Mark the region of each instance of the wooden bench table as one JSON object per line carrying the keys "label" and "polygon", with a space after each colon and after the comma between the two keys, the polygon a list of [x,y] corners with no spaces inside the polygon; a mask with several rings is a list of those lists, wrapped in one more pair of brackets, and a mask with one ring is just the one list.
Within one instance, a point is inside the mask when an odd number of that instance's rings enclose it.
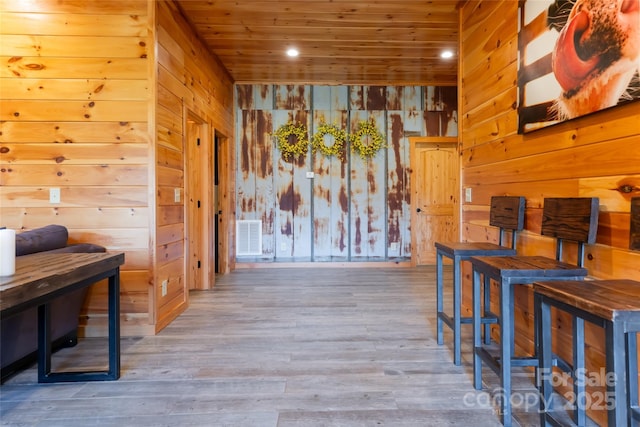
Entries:
{"label": "wooden bench table", "polygon": [[640,330],[640,282],[629,280],[597,280],[593,281],[547,281],[533,283],[536,321],[536,326],[538,333],[539,383],[541,398],[541,425],[558,425],[551,408],[545,407],[552,395],[552,383],[551,374],[552,364],[551,305],[573,315],[573,376],[584,374],[585,364],[584,349],[585,345],[584,320],[604,328],[606,344],[606,366],[607,378],[602,379],[606,386],[606,396],[602,399],[587,399],[584,381],[574,381],[574,392],[578,399],[575,403],[574,421],[580,426],[586,425],[586,413],[588,402],[600,402],[601,406],[607,405],[608,413],[608,426],[613,427],[640,425],[640,411],[638,407],[638,373],[637,334]]}
{"label": "wooden bench table", "polygon": [[[59,382],[117,380],[120,375],[119,273],[119,268],[124,262],[124,253],[37,253],[16,258],[16,272],[13,276],[0,277],[0,316],[8,316],[29,307],[38,307],[38,381],[42,383]],[[50,302],[56,298],[83,287],[89,286],[103,279],[108,279],[108,330],[109,364],[107,371],[72,372],[51,372],[51,323]]]}

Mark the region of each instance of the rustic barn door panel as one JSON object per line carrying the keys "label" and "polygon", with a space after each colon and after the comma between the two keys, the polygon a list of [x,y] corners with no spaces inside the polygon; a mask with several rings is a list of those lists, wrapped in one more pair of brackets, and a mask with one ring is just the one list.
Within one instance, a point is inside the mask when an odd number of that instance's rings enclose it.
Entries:
{"label": "rustic barn door panel", "polygon": [[[341,158],[334,156],[327,156],[320,152],[314,153],[312,170],[314,174],[312,181],[313,189],[312,213],[313,219],[313,259],[319,261],[327,261],[346,260],[348,256],[348,244],[349,240],[348,231],[349,211],[348,200],[347,157],[348,153],[345,145]],[[315,109],[313,116],[313,132],[317,131],[318,126],[322,123],[333,124],[342,129],[348,130],[348,112],[344,110],[321,110]],[[333,99],[328,96],[317,104],[327,107],[331,106]],[[332,145],[335,141],[331,135],[325,135],[325,145]],[[314,107],[318,101],[317,92],[314,90]],[[328,95],[329,90],[320,92]]]}
{"label": "rustic barn door panel", "polygon": [[[352,260],[384,259],[386,255],[386,220],[385,216],[386,184],[386,150],[380,150],[373,156],[369,158],[363,158],[356,152],[351,152],[350,187],[350,218],[351,256]],[[357,130],[360,122],[374,122],[378,131],[384,135],[386,128],[385,120],[386,116],[384,111],[356,111],[351,113],[350,127],[353,133]],[[367,137],[363,137],[364,144],[368,144]]]}
{"label": "rustic barn door panel", "polygon": [[[311,219],[310,215],[311,199],[311,181],[306,177],[306,173],[310,166],[309,154],[297,157],[290,156],[287,160],[280,151],[276,149],[275,165],[277,169],[274,176],[275,182],[276,211],[275,244],[276,258],[284,259],[298,257],[305,259],[311,255]],[[310,127],[310,116],[307,111],[298,111],[276,110],[274,114],[274,130],[289,122],[304,124],[308,130]]]}
{"label": "rustic barn door panel", "polygon": [[429,86],[425,88],[425,123],[427,124],[426,135],[435,137],[444,136],[452,137],[457,135],[457,125],[458,121],[457,114],[457,88],[453,86],[446,87],[440,86]]}
{"label": "rustic barn door panel", "polygon": [[263,257],[272,258],[275,254],[275,241],[276,237],[275,222],[275,206],[274,173],[273,175],[275,150],[272,140],[273,124],[272,110],[241,110],[237,113],[242,119],[238,125],[237,134],[239,142],[238,159],[238,171],[241,179],[237,179],[237,220],[262,220],[262,237]]}
{"label": "rustic barn door panel", "polygon": [[348,111],[349,99],[349,94],[348,87],[344,86],[313,86],[312,91],[312,110],[316,111],[320,110],[331,111]]}
{"label": "rustic barn door panel", "polygon": [[311,105],[311,99],[310,101],[311,91],[310,86],[306,85],[299,85],[274,85],[274,93],[275,101],[274,108],[277,110],[309,110]]}
{"label": "rustic barn door panel", "polygon": [[387,111],[387,234],[388,238],[387,247],[388,259],[411,257],[411,232],[410,221],[411,217],[410,176],[410,147],[408,135],[424,135],[424,123],[421,110],[411,110],[405,111]]}
{"label": "rustic barn door panel", "polygon": [[274,226],[276,209],[273,202],[275,195],[273,170],[275,150],[272,140],[273,124],[272,110],[257,110],[255,118],[255,128],[254,133],[255,149],[254,153],[257,167],[255,175],[255,192],[253,196],[254,202],[255,215],[252,219],[262,219],[262,233],[263,255],[273,256],[276,231]]}

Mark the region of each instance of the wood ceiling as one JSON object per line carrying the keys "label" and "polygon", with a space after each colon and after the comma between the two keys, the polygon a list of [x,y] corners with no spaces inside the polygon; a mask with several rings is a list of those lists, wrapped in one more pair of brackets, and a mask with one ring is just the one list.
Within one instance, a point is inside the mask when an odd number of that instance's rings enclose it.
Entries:
{"label": "wood ceiling", "polygon": [[[218,56],[237,83],[288,83],[392,85],[457,84],[458,0],[407,1],[389,0],[221,0],[176,0],[184,14],[210,49]],[[285,50],[296,47],[301,52],[297,58],[286,57]],[[439,57],[444,49],[453,50],[454,57],[446,60]]]}

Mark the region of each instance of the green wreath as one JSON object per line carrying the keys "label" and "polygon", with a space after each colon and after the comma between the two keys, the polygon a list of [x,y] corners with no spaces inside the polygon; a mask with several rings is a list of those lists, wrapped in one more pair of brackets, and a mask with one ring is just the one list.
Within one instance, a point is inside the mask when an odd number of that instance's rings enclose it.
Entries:
{"label": "green wreath", "polygon": [[[361,158],[366,159],[375,155],[381,148],[386,147],[383,134],[379,132],[373,121],[360,121],[356,133],[350,135],[351,151],[357,151]],[[363,137],[368,137],[368,144],[363,143]]]}
{"label": "green wreath", "polygon": [[[307,129],[302,123],[295,124],[292,122],[288,122],[277,129],[272,135],[276,137],[277,145],[286,161],[292,156],[296,157],[307,153],[309,144],[307,137]],[[295,137],[295,142],[291,143],[291,136]]]}
{"label": "green wreath", "polygon": [[[312,137],[311,142],[312,148],[314,152],[319,151],[328,156],[334,155],[341,159],[343,158],[344,147],[347,139],[347,135],[345,130],[337,127],[336,125],[330,125],[323,122],[317,127],[316,133]],[[332,135],[334,142],[330,145],[326,145],[324,139],[325,135]]]}

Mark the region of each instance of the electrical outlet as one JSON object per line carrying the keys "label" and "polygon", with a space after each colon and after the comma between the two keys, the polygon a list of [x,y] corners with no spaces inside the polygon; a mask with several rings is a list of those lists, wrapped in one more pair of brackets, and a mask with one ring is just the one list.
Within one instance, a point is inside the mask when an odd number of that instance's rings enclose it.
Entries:
{"label": "electrical outlet", "polygon": [[168,279],[167,281],[166,279],[162,281],[161,290],[161,292],[162,296],[166,296],[168,291]]}
{"label": "electrical outlet", "polygon": [[181,189],[179,188],[174,188],[174,202],[179,203],[181,200]]}
{"label": "electrical outlet", "polygon": [[314,172],[312,171],[307,171],[306,174],[306,178],[310,179],[314,178]]}
{"label": "electrical outlet", "polygon": [[61,201],[60,188],[50,188],[49,201],[52,204],[59,204]]}
{"label": "electrical outlet", "polygon": [[465,188],[465,202],[469,202],[468,203],[472,202],[472,188],[468,187],[469,188]]}

